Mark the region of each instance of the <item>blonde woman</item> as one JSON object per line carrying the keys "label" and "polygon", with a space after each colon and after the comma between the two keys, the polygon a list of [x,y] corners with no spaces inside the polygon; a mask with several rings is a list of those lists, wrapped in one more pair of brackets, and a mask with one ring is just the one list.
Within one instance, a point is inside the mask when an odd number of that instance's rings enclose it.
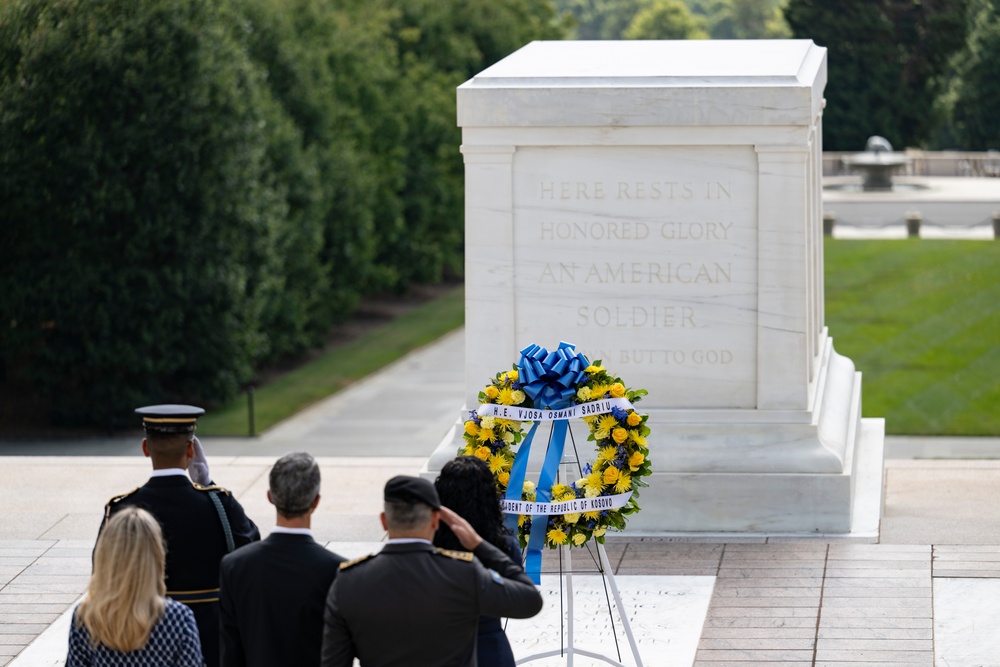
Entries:
{"label": "blonde woman", "polygon": [[203,663],[198,633],[193,614],[185,605],[165,597],[166,590],[164,580],[165,554],[162,532],[156,520],[145,510],[131,506],[115,514],[101,533],[94,554],[94,567],[85,598],[76,609],[71,627],[66,667],[86,666],[91,667],[202,667]]}

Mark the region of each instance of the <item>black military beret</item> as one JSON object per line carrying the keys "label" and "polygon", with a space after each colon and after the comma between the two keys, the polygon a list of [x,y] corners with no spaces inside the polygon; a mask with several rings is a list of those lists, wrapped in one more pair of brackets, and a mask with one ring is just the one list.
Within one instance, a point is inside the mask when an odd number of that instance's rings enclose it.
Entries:
{"label": "black military beret", "polygon": [[434,509],[440,509],[441,505],[437,491],[431,482],[422,478],[407,476],[395,476],[386,483],[384,491],[384,500],[409,503],[420,502],[428,505]]}
{"label": "black military beret", "polygon": [[143,419],[143,426],[147,432],[172,433],[189,433],[195,431],[197,418],[204,414],[205,410],[199,407],[187,405],[166,404],[142,407],[135,410]]}

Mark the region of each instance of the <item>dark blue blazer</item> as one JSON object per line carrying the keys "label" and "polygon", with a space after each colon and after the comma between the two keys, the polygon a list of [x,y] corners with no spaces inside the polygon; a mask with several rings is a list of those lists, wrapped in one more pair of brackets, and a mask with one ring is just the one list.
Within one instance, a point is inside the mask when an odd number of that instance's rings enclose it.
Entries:
{"label": "dark blue blazer", "polygon": [[319,666],[323,632],[323,618],[326,596],[344,558],[324,548],[307,535],[273,533],[264,540],[242,547],[223,558],[220,567],[221,600],[220,605],[222,667],[246,667],[285,665],[315,667]]}

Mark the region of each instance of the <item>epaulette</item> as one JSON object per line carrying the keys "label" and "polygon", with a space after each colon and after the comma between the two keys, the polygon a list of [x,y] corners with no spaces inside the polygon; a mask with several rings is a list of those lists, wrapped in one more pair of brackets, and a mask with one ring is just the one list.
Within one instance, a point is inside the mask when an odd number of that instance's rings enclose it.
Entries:
{"label": "epaulette", "polygon": [[472,552],[466,551],[451,550],[438,548],[434,548],[434,552],[437,554],[458,560],[468,562],[472,562],[474,556]]}
{"label": "epaulette", "polygon": [[351,567],[374,557],[377,554],[368,554],[363,556],[359,557],[340,563],[339,570],[345,570]]}
{"label": "epaulette", "polygon": [[216,490],[224,492],[228,495],[230,492],[225,488],[218,485],[204,486],[192,481],[192,485],[196,490],[203,491],[211,491]]}
{"label": "epaulette", "polygon": [[132,490],[123,494],[118,495],[113,497],[106,503],[105,510],[105,521],[107,521],[110,515],[110,509],[112,505],[124,499],[138,491],[140,487],[137,487]]}

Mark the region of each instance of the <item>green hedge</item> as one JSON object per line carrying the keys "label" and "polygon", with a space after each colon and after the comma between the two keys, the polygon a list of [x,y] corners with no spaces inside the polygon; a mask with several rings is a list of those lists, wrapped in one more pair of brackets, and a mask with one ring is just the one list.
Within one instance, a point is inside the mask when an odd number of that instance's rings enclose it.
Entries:
{"label": "green hedge", "polygon": [[531,0],[75,0],[8,0],[0,5],[0,276],[0,396],[12,397],[59,423],[123,424],[137,403],[176,401],[220,404],[251,380],[259,366],[318,344],[332,325],[347,318],[363,294],[378,290],[404,290],[414,282],[431,282],[461,268],[463,230],[460,134],[454,120],[455,86],[532,39],[561,37],[550,4]]}

